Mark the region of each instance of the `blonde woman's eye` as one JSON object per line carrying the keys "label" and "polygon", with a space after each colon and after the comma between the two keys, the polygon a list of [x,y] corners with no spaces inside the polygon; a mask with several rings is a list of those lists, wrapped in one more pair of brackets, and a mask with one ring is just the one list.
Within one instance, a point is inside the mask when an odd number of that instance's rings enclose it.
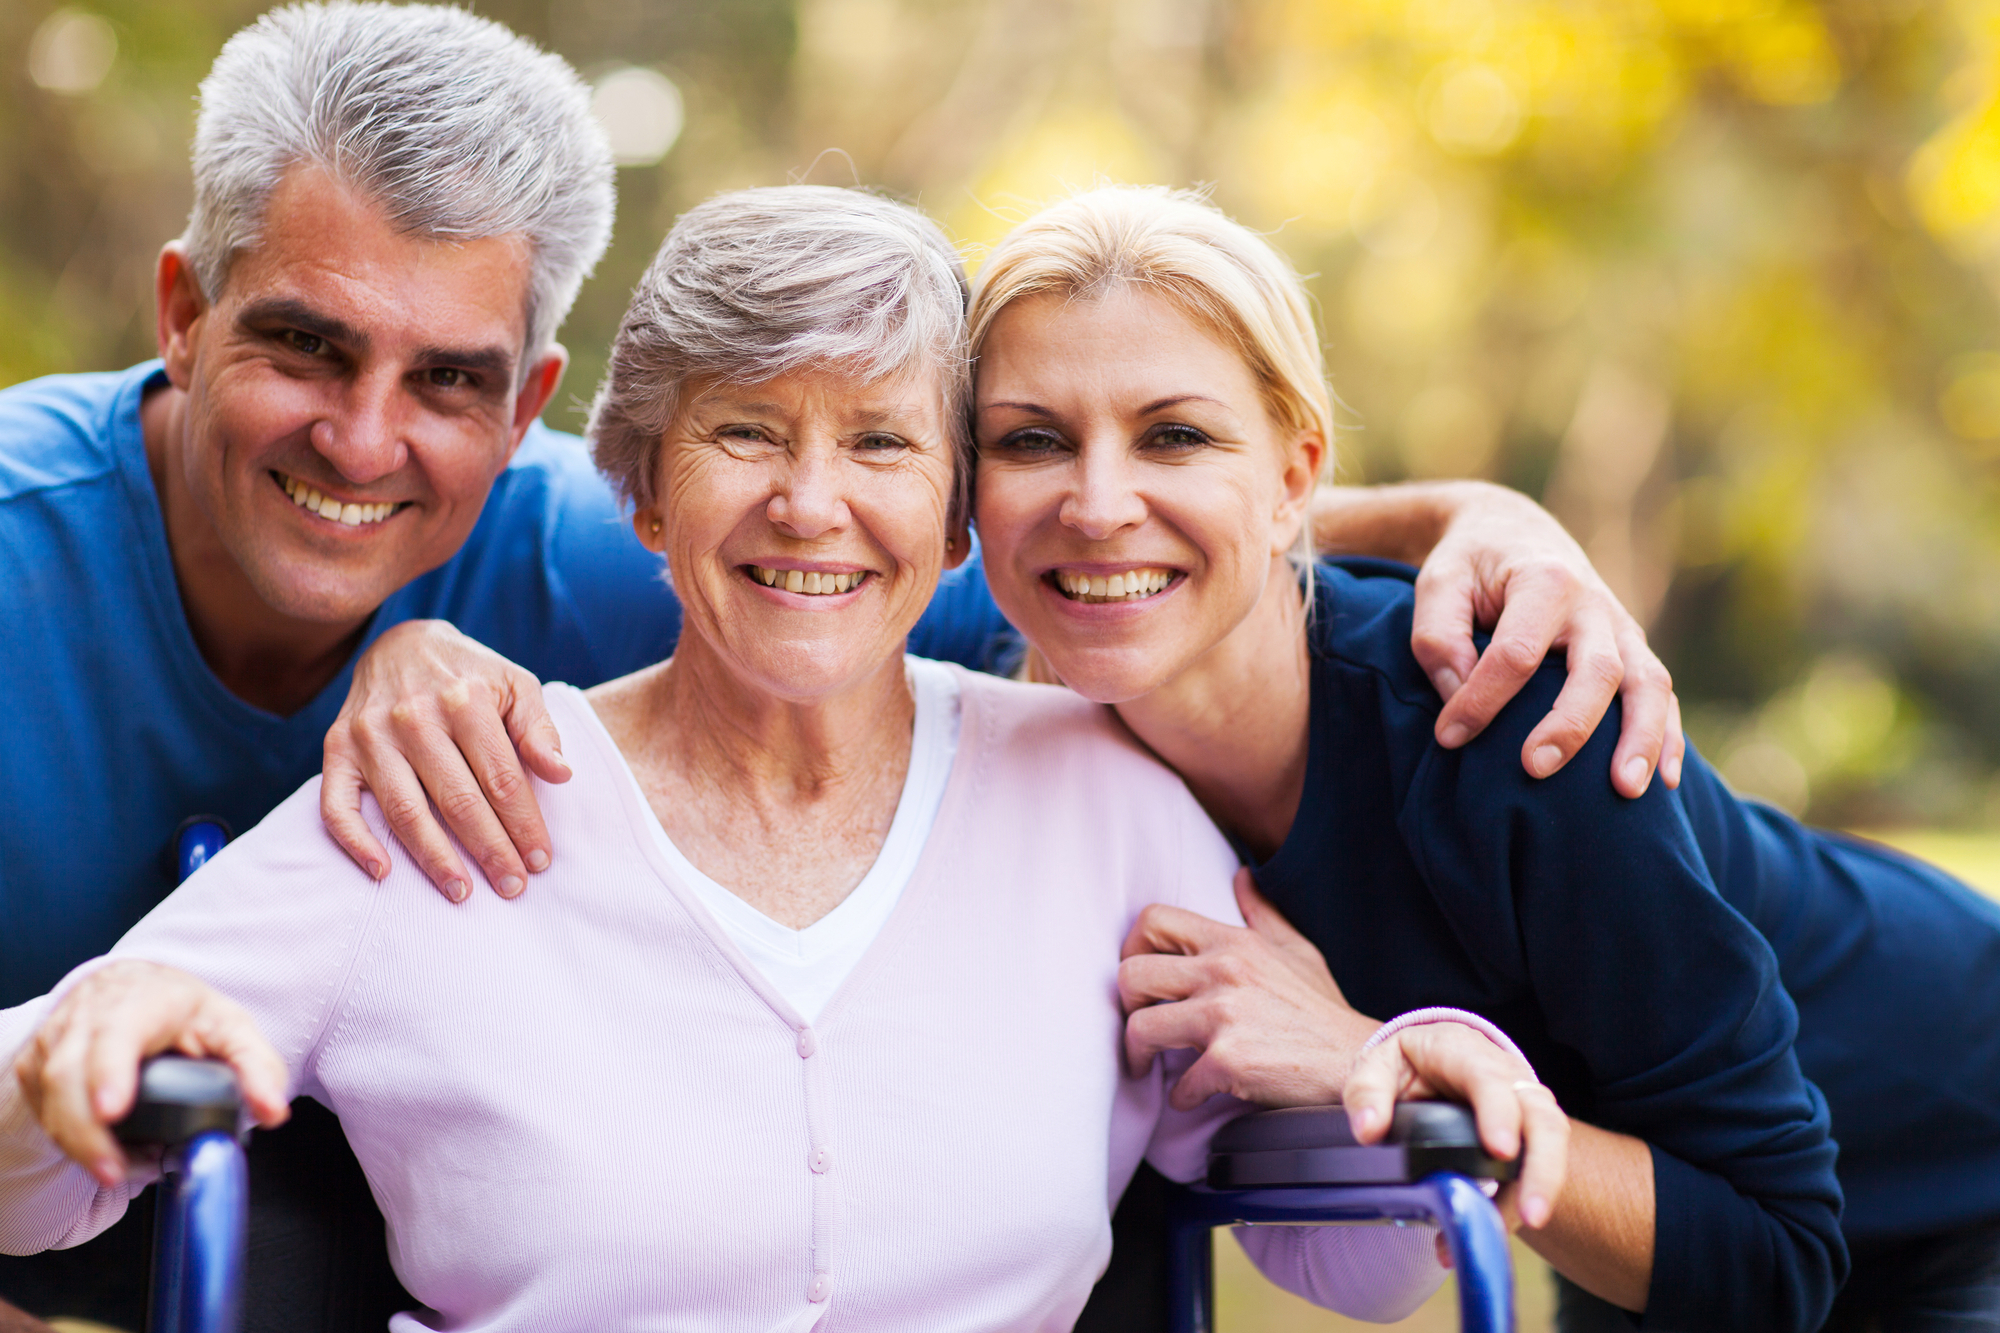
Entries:
{"label": "blonde woman's eye", "polygon": [[984,448],[994,451],[1032,456],[1053,454],[1063,448],[1062,438],[1050,431],[1038,429],[1024,429],[1007,434]]}
{"label": "blonde woman's eye", "polygon": [[1152,443],[1172,449],[1185,449],[1203,446],[1209,442],[1208,437],[1200,431],[1191,427],[1175,425],[1160,427],[1153,436]]}

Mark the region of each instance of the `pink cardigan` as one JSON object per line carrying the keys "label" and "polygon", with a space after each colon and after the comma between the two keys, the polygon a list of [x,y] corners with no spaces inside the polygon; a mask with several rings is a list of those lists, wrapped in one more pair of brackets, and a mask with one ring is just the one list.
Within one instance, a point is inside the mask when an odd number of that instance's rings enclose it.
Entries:
{"label": "pink cardigan", "polygon": [[[435,1315],[398,1315],[395,1330],[1061,1330],[1070,1327],[1109,1255],[1109,1211],[1143,1156],[1178,1180],[1199,1176],[1212,1129],[1244,1108],[1222,1097],[1187,1115],[1166,1108],[1161,1074],[1123,1076],[1115,974],[1119,945],[1141,905],[1162,900],[1231,920],[1234,855],[1176,777],[1144,753],[1108,712],[1062,691],[965,674],[961,746],[931,840],[896,912],[814,1027],[804,1025],[662,863],[617,753],[586,723],[575,691],[549,692],[575,778],[537,791],[560,856],[517,902],[478,889],[453,907],[403,857],[379,886],[354,869],[321,829],[313,781],[150,914],[113,952],[185,967],[247,1005],[292,1069],[295,1088],[338,1113],[387,1219],[396,1272]],[[1248,1242],[1281,1282],[1367,1317],[1398,1318],[1442,1280],[1426,1228],[1252,1231]],[[0,1090],[0,1251],[21,1253],[82,1242],[118,1217],[135,1185],[107,1191],[55,1154],[7,1078]],[[14,1052],[47,1010],[47,999],[0,1014],[0,1052]]]}

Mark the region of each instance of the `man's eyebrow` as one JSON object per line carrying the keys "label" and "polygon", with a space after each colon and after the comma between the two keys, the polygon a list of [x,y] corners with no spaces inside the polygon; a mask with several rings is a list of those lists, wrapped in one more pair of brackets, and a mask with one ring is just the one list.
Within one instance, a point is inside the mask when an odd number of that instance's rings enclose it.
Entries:
{"label": "man's eyebrow", "polygon": [[369,342],[367,334],[335,317],[325,314],[294,298],[273,297],[252,302],[244,307],[238,317],[239,323],[250,325],[282,324],[356,350],[365,349]]}
{"label": "man's eyebrow", "polygon": [[482,372],[498,377],[503,377],[512,372],[515,357],[505,348],[489,346],[480,348],[457,349],[438,347],[426,347],[419,350],[415,357],[416,364],[435,367],[442,366]]}

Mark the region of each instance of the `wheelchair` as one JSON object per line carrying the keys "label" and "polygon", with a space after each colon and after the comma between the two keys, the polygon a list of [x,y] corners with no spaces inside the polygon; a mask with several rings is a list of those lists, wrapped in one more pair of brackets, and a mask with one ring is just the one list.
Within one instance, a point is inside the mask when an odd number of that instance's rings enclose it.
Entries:
{"label": "wheelchair", "polygon": [[[1477,1181],[1512,1179],[1516,1164],[1494,1160],[1480,1148],[1470,1113],[1442,1102],[1398,1106],[1389,1134],[1376,1146],[1355,1143],[1343,1108],[1295,1108],[1254,1113],[1225,1126],[1214,1138],[1206,1182],[1182,1191],[1172,1209],[1168,1276],[1170,1333],[1215,1333],[1212,1229],[1232,1225],[1436,1224],[1454,1260],[1462,1333],[1514,1333],[1513,1277],[1505,1225]],[[152,1146],[163,1152],[148,1326],[150,1333],[236,1333],[248,1210],[248,1166],[236,1135],[241,1105],[233,1072],[216,1062],[161,1055],[146,1063],[133,1110],[116,1132],[127,1144]],[[214,823],[193,823],[181,833],[181,869],[190,874],[221,848],[226,834]]]}

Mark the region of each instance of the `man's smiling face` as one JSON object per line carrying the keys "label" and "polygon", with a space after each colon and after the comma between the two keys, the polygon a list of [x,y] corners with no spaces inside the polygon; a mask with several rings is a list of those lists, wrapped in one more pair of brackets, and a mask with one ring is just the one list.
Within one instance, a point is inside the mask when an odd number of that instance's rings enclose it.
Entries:
{"label": "man's smiling face", "polygon": [[187,396],[177,477],[262,600],[284,616],[327,624],[359,622],[406,582],[450,559],[468,537],[490,488],[561,374],[559,352],[522,375],[530,256],[525,239],[511,236],[446,243],[398,233],[377,204],[314,166],[292,168],[270,196],[259,242],[236,257],[213,304],[204,301],[183,261],[176,277],[162,264],[162,350],[171,382]]}

